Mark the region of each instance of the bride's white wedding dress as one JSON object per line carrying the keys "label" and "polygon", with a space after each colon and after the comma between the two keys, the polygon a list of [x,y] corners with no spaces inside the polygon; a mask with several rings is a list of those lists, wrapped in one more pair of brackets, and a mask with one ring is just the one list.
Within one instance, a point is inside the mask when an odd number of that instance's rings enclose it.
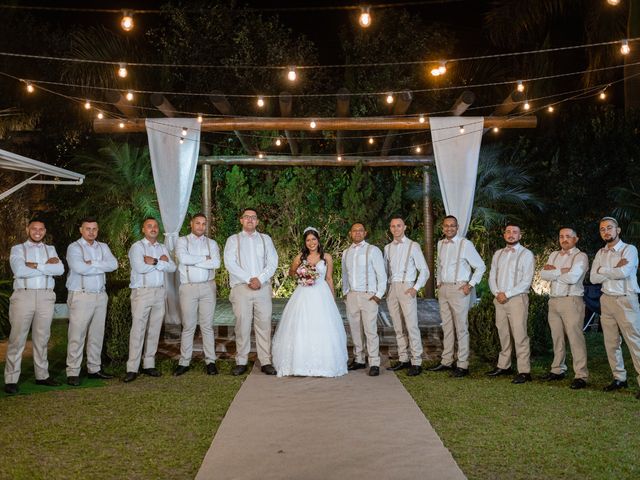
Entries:
{"label": "bride's white wedding dress", "polygon": [[319,277],[312,286],[298,286],[286,305],[274,336],[272,346],[272,358],[278,376],[303,376],[336,377],[346,374],[348,357],[345,331],[342,319],[330,289],[325,279],[327,266],[322,259],[316,266]]}

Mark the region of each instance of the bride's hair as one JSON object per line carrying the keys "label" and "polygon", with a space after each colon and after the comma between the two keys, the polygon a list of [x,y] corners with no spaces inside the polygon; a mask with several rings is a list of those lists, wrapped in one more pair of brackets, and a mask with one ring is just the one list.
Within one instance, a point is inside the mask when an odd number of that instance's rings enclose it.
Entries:
{"label": "bride's hair", "polygon": [[320,240],[319,233],[313,229],[311,229],[306,231],[303,235],[303,241],[301,253],[301,261],[305,261],[310,253],[310,251],[306,245],[306,240],[309,235],[313,235],[317,239],[318,243],[318,252],[320,256],[320,260],[324,260],[324,253],[322,244]]}

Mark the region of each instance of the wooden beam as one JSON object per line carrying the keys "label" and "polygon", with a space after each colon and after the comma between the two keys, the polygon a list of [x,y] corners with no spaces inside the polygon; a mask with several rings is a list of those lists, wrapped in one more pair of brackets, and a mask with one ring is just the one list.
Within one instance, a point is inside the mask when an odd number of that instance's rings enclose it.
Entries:
{"label": "wooden beam", "polygon": [[[291,117],[292,113],[292,106],[293,100],[291,94],[287,92],[281,92],[279,96],[279,102],[280,112],[282,117]],[[295,132],[289,129],[285,129],[285,135],[287,139],[288,143],[290,147],[291,154],[295,156],[299,155],[299,150],[296,138],[295,137]]]}
{"label": "wooden beam", "polygon": [[177,111],[165,96],[157,93],[150,94],[150,100],[151,104],[167,117],[174,117],[178,116]]}
{"label": "wooden beam", "polygon": [[[204,118],[201,127],[201,131],[237,131],[260,130],[302,130],[313,131],[310,125],[311,120],[315,121],[317,131],[326,130],[425,130],[430,128],[430,123],[427,117],[424,123],[419,123],[418,116],[398,118],[382,117],[333,118],[329,117],[317,118],[285,118],[263,117],[242,117]],[[122,129],[119,127],[120,119],[94,119],[93,124],[95,133],[126,133],[145,132],[145,118],[139,118],[124,120]],[[496,116],[484,118],[484,128],[535,128],[537,124],[537,118],[534,114],[525,116],[509,117]],[[156,120],[162,123],[162,118]]]}
{"label": "wooden beam", "polygon": [[[485,118],[492,118],[501,117],[507,115],[524,102],[526,98],[523,92],[520,92],[514,89],[503,101],[500,105],[498,105],[490,117]],[[488,131],[494,127],[487,126],[486,122],[482,133],[484,134]]]}
{"label": "wooden beam", "polygon": [[[132,106],[130,102],[127,101],[124,95],[116,91],[107,91],[105,96],[108,103],[112,104],[122,113],[128,118],[136,118],[137,114],[136,108]],[[116,128],[119,120],[116,119]],[[143,123],[144,125],[144,118]]]}
{"label": "wooden beam", "polygon": [[[413,96],[410,91],[403,91],[398,94],[394,106],[393,111],[393,115],[396,116],[404,115],[407,111],[412,102]],[[385,138],[381,151],[380,156],[387,156],[391,148],[396,137],[397,136],[393,134],[394,130],[389,130]]]}
{"label": "wooden beam", "polygon": [[475,94],[472,92],[467,90],[462,92],[455,102],[450,111],[451,116],[459,116],[463,114],[471,105],[475,100]]}
{"label": "wooden beam", "polygon": [[[349,92],[346,88],[342,88],[337,92],[336,101],[336,117],[348,117],[350,113],[350,97]],[[336,134],[336,151],[337,155],[344,155],[344,143],[343,139],[344,135],[344,131],[338,131]]]}
{"label": "wooden beam", "polygon": [[419,167],[433,165],[434,161],[433,157],[417,156],[391,156],[387,157],[369,156],[357,157],[353,156],[343,157],[342,160],[338,160],[337,156],[265,156],[262,158],[255,156],[212,156],[206,157],[200,156],[198,162],[201,165],[237,165],[262,167],[285,166],[302,166],[351,167],[360,163],[368,167]]}
{"label": "wooden beam", "polygon": [[[217,91],[208,97],[214,106],[222,115],[229,116],[233,115],[233,111],[231,106],[226,97],[222,92]],[[255,155],[256,151],[252,143],[251,138],[241,132],[240,129],[232,129],[233,131],[247,153]]]}

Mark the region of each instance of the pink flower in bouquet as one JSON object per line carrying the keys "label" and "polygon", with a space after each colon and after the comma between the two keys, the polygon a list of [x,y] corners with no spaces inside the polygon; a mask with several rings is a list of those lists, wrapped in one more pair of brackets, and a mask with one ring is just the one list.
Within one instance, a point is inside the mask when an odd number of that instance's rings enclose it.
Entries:
{"label": "pink flower in bouquet", "polygon": [[316,269],[315,265],[310,265],[305,259],[301,264],[296,271],[296,276],[298,285],[305,286],[310,286],[314,285],[316,280],[319,278],[319,274]]}

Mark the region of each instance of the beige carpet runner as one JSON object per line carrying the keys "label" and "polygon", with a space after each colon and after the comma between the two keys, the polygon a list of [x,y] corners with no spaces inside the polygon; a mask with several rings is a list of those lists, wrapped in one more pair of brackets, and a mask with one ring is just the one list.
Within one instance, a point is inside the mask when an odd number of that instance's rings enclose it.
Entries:
{"label": "beige carpet runner", "polygon": [[280,479],[310,480],[345,479],[439,479],[465,479],[464,475],[427,420],[394,374],[385,371],[377,378],[368,377],[363,369],[337,379],[291,377],[279,378],[264,375],[256,368],[247,378],[234,400],[217,433],[198,473],[197,479],[259,480]]}

